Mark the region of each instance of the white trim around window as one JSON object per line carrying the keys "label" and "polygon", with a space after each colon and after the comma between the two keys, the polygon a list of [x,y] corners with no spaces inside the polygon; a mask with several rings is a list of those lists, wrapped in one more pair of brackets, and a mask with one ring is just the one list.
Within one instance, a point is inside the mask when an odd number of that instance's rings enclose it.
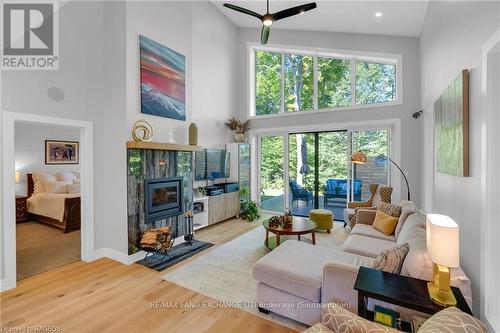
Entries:
{"label": "white trim around window", "polygon": [[[248,119],[260,119],[280,117],[285,117],[301,115],[308,115],[318,113],[347,111],[355,109],[379,108],[388,106],[401,105],[403,101],[403,62],[402,55],[398,54],[394,54],[335,49],[313,48],[309,47],[281,45],[276,44],[264,46],[257,43],[247,42],[247,74],[248,78],[247,95],[247,111]],[[283,104],[280,113],[264,115],[256,115],[255,97],[256,89],[255,66],[255,51],[259,50],[273,52],[278,52],[284,54],[297,54],[313,56],[314,66],[314,78],[317,79],[317,57],[328,57],[338,59],[352,60],[351,77],[352,106],[322,109],[317,109],[317,89],[314,89],[314,109],[294,112],[282,112],[284,109]],[[396,65],[396,97],[394,101],[382,103],[364,104],[355,104],[355,79],[356,75],[355,66],[355,61],[362,61],[375,63]],[[281,92],[281,103],[284,104],[284,88],[282,83]],[[284,68],[283,63],[283,56],[281,70],[283,75]],[[314,86],[317,87],[317,83],[315,79]]]}

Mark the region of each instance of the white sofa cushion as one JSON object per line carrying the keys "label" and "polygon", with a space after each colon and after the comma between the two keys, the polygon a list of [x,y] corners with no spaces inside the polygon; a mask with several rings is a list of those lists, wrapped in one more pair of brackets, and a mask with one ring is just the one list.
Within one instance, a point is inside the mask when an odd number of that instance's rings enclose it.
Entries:
{"label": "white sofa cushion", "polygon": [[396,242],[377,238],[370,237],[359,235],[350,235],[346,240],[343,245],[343,251],[362,256],[370,257],[375,258],[383,251],[396,245]]}
{"label": "white sofa cushion", "polygon": [[374,259],[366,258],[343,252],[339,250],[292,240],[287,240],[278,247],[255,263],[253,267],[253,275],[255,279],[270,286],[297,296],[304,298],[313,302],[320,302],[323,268],[326,262],[332,261],[357,266],[364,266],[371,267]]}
{"label": "white sofa cushion", "polygon": [[397,243],[402,244],[407,242],[414,237],[415,232],[414,228],[417,227],[423,230],[425,230],[426,215],[421,212],[417,212],[417,213],[410,215],[406,220],[397,238]]}
{"label": "white sofa cushion", "polygon": [[352,228],[351,235],[358,235],[370,237],[377,238],[394,242],[396,241],[396,239],[395,235],[386,235],[374,228],[373,226],[364,224],[357,224]]}
{"label": "white sofa cushion", "polygon": [[395,230],[395,237],[398,238],[400,232],[406,221],[409,216],[415,213],[417,209],[416,208],[413,203],[413,202],[405,200],[402,200],[399,204],[400,207],[401,205],[401,214],[399,218],[398,223]]}

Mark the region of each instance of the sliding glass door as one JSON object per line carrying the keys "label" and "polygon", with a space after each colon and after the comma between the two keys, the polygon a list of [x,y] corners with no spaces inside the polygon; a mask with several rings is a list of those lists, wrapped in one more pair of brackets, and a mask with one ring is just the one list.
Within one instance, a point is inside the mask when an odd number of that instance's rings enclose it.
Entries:
{"label": "sliding glass door", "polygon": [[285,145],[284,136],[260,136],[259,152],[260,156],[259,162],[260,166],[259,175],[259,187],[260,191],[259,195],[260,199],[261,209],[265,211],[278,212],[283,212],[285,208],[285,189],[284,185],[285,181],[284,165]]}
{"label": "sliding glass door", "polygon": [[289,190],[288,206],[294,215],[308,216],[311,209],[319,208],[331,210],[336,218],[341,218],[343,209],[346,205],[347,200],[348,154],[349,148],[348,131],[334,131],[330,132],[297,133],[288,135]]}
{"label": "sliding glass door", "polygon": [[367,164],[352,164],[351,172],[354,179],[354,189],[352,190],[351,201],[364,201],[369,199],[371,195],[370,191],[369,184],[390,184],[390,166],[385,157],[390,155],[391,142],[390,135],[391,131],[388,129],[372,129],[368,130],[351,131],[351,140],[352,152],[360,151],[364,152],[367,157]]}
{"label": "sliding glass door", "polygon": [[[379,129],[345,130],[298,133],[292,133],[285,135],[259,136],[259,197],[262,211],[281,213],[286,209],[290,209],[294,215],[303,216],[308,216],[311,209],[320,208],[330,210],[334,213],[334,220],[343,220],[343,210],[349,201],[363,201],[370,198],[370,184],[374,183],[383,184],[390,184],[390,168],[384,156],[390,156],[391,142],[391,129]],[[359,164],[353,165],[350,161],[350,155],[356,151],[363,151],[367,156],[368,160],[366,164]]]}

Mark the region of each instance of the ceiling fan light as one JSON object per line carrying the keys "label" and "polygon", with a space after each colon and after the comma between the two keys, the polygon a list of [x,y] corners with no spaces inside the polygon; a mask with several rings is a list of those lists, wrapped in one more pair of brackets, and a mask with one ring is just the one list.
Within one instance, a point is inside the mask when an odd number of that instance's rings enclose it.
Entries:
{"label": "ceiling fan light", "polygon": [[273,20],[271,18],[267,17],[262,20],[264,21],[262,21],[264,26],[271,26],[273,24]]}

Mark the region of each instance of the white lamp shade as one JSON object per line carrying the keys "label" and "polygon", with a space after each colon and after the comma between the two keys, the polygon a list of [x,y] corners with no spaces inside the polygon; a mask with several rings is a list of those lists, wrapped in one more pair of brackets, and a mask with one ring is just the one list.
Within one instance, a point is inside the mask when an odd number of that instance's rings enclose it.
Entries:
{"label": "white lamp shade", "polygon": [[459,228],[456,222],[451,218],[449,216],[437,214],[428,214],[426,224],[426,236],[427,248],[434,263],[449,267],[457,267],[460,265],[459,246]]}
{"label": "white lamp shade", "polygon": [[21,171],[17,170],[15,172],[15,182],[18,183],[20,182],[21,176],[20,172]]}

